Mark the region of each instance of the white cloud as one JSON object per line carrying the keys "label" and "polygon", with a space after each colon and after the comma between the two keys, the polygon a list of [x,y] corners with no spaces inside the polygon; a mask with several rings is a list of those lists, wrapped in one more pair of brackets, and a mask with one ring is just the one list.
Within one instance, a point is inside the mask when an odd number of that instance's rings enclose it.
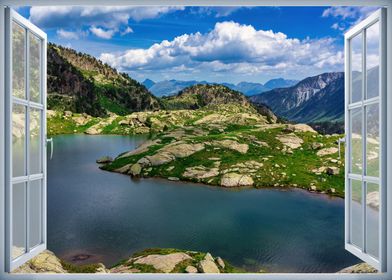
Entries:
{"label": "white cloud", "polygon": [[210,16],[212,15],[218,18],[219,17],[224,17],[228,16],[237,11],[244,8],[252,8],[250,7],[233,6],[211,7],[206,6],[202,6],[200,7],[192,7],[191,10],[194,14],[198,14],[203,15]]}
{"label": "white cloud", "polygon": [[111,39],[114,34],[115,34],[116,30],[111,29],[107,30],[105,30],[101,28],[93,26],[91,28],[90,26],[90,31],[95,35],[100,38],[105,39]]}
{"label": "white cloud", "polygon": [[132,28],[128,26],[125,30],[121,32],[122,37],[123,36],[127,34],[132,33],[134,32]]}
{"label": "white cloud", "polygon": [[112,29],[118,28],[122,24],[127,24],[129,20],[142,21],[140,20],[156,18],[162,15],[184,9],[184,7],[166,6],[135,7],[123,6],[85,6],[35,6],[30,8],[30,20],[36,24],[43,28],[56,28],[75,27],[79,28],[81,25],[94,26],[101,26],[105,28]]}
{"label": "white cloud", "polygon": [[79,35],[78,32],[68,31],[67,31],[63,29],[58,29],[56,33],[58,37],[64,39],[75,40],[79,39]]}
{"label": "white cloud", "polygon": [[342,31],[348,28],[362,20],[378,9],[378,7],[365,6],[361,7],[334,6],[336,7],[331,7],[324,10],[321,17],[331,17],[335,18],[340,21],[333,24],[331,28]]}
{"label": "white cloud", "polygon": [[343,60],[343,53],[335,48],[334,39],[328,38],[313,40],[309,39],[301,40],[294,38],[289,38],[286,34],[269,30],[256,30],[252,25],[243,25],[233,22],[222,22],[216,24],[213,30],[204,34],[199,33],[181,35],[170,41],[166,40],[144,49],[132,49],[119,53],[102,53],[99,59],[123,71],[179,71],[208,71],[218,73],[223,73],[227,72],[245,74],[259,73],[263,71],[276,72],[289,72],[294,73],[304,71],[317,71],[342,70]]}

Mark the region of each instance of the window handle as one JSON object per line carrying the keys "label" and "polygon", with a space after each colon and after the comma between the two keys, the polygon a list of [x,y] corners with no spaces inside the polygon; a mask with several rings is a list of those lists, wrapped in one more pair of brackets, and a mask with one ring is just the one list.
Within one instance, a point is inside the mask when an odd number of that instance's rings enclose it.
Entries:
{"label": "window handle", "polygon": [[345,143],[346,141],[345,137],[341,137],[343,138],[339,138],[338,141],[338,159],[341,159],[341,143]]}
{"label": "window handle", "polygon": [[54,158],[53,157],[53,153],[54,147],[53,138],[50,138],[46,140],[48,144],[49,142],[51,145],[50,159]]}

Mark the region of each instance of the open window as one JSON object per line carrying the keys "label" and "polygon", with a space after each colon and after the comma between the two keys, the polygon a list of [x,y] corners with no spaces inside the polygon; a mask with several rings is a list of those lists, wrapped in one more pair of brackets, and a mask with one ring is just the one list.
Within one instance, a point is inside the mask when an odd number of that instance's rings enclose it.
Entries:
{"label": "open window", "polygon": [[347,250],[381,271],[386,271],[386,194],[386,152],[386,102],[385,98],[386,92],[386,59],[385,55],[386,37],[385,10],[381,9],[358,24],[345,34],[345,54],[346,60],[345,75],[346,79],[345,86],[345,101],[346,165],[345,192],[346,232],[345,241]]}
{"label": "open window", "polygon": [[6,92],[6,195],[6,270],[11,271],[44,250],[46,245],[46,111],[46,34],[10,8],[6,8],[6,15],[6,76],[5,80]]}

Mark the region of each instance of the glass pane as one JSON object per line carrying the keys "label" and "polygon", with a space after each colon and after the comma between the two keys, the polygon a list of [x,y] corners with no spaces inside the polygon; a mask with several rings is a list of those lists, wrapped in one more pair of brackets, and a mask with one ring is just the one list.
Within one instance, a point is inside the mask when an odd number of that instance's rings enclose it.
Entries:
{"label": "glass pane", "polygon": [[26,192],[25,183],[21,183],[13,185],[12,202],[12,245],[13,243],[12,252],[12,260],[23,254],[26,250],[25,242],[26,224],[26,218],[25,214],[26,214],[25,204]]}
{"label": "glass pane", "polygon": [[367,29],[366,36],[366,64],[367,72],[366,70],[367,82],[367,97],[368,99],[379,95],[379,75],[380,67],[379,69],[380,61],[379,51],[380,43],[380,27],[378,22],[373,25]]}
{"label": "glass pane", "polygon": [[29,186],[30,190],[29,199],[30,199],[29,204],[29,219],[30,217],[29,224],[29,247],[32,248],[40,244],[42,240],[41,236],[42,230],[41,232],[42,218],[42,180],[34,180],[36,181],[31,181]]}
{"label": "glass pane", "polygon": [[380,255],[378,254],[379,248],[379,203],[380,199],[379,186],[378,184],[371,183],[367,183],[366,208],[366,251],[370,254],[377,258]]}
{"label": "glass pane", "polygon": [[362,47],[363,49],[362,42],[362,33],[358,34],[358,35],[351,39],[351,75],[352,79],[351,90],[351,103],[357,102],[362,100]]}
{"label": "glass pane", "polygon": [[30,100],[39,103],[40,101],[40,76],[41,78],[40,71],[40,58],[41,60],[40,53],[40,39],[33,35],[34,34],[29,33],[29,84],[30,96]]}
{"label": "glass pane", "polygon": [[377,177],[379,176],[379,158],[380,150],[379,152],[380,147],[379,126],[379,104],[373,104],[366,107],[366,115],[367,123],[366,130],[367,128],[366,149],[366,157],[367,163],[366,172],[368,176],[372,176]]}
{"label": "glass pane", "polygon": [[363,222],[362,215],[363,217],[362,205],[361,200],[362,202],[362,182],[360,181],[351,180],[351,216],[350,223],[351,243],[359,247],[359,248],[363,248]]}
{"label": "glass pane", "polygon": [[41,110],[35,109],[31,109],[30,112],[30,148],[29,146],[30,152],[30,164],[29,168],[30,168],[29,174],[36,174],[42,172],[41,149]]}
{"label": "glass pane", "polygon": [[21,105],[14,104],[12,114],[12,136],[13,140],[12,147],[13,174],[13,177],[22,176],[26,175],[25,164],[25,144],[26,140],[25,129],[25,106]]}
{"label": "glass pane", "polygon": [[362,108],[357,108],[350,111],[351,127],[351,166],[350,171],[351,173],[362,174]]}
{"label": "glass pane", "polygon": [[25,98],[25,49],[26,44],[25,39],[25,29],[24,29],[16,23],[14,21],[12,24],[12,90],[13,96],[20,98]]}

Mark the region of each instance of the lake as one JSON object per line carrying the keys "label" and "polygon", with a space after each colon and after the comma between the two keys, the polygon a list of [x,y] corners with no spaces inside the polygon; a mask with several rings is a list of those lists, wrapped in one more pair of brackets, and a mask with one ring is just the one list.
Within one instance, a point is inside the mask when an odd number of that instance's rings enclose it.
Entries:
{"label": "lake", "polygon": [[77,264],[100,262],[110,266],[140,250],[153,247],[182,249],[209,252],[214,256],[220,256],[236,266],[244,268],[249,271],[257,272],[262,269],[271,272],[335,272],[343,268],[361,262],[344,250],[344,200],[301,190],[255,189],[232,190],[219,187],[210,187],[198,184],[168,181],[163,179],[143,179],[133,180],[128,176],[100,170],[95,162],[100,157],[106,155],[115,156],[124,151],[132,150],[147,138],[143,136],[106,136],[68,135],[54,137],[54,158],[48,161],[48,248],[61,258]]}

